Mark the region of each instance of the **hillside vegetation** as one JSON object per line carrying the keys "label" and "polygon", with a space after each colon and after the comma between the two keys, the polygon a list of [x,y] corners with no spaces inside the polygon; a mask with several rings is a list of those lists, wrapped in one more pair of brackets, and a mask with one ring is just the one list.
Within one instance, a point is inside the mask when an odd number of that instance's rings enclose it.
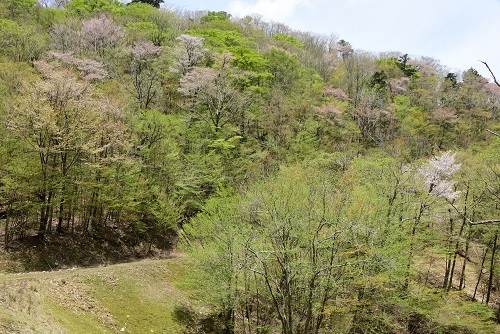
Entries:
{"label": "hillside vegetation", "polygon": [[[89,0],[53,1],[59,8],[41,5],[35,0],[5,0],[0,3],[0,213],[1,257],[0,328],[7,332],[77,333],[89,332],[240,333],[500,333],[500,280],[498,259],[500,223],[500,86],[481,76],[473,67],[461,73],[450,72],[436,60],[397,52],[375,54],[357,49],[341,38],[293,30],[283,24],[265,21],[257,15],[237,19],[224,12],[186,12],[160,8],[136,1],[128,6],[116,0]],[[164,260],[170,251],[181,251],[183,257]],[[129,263],[142,258],[164,258],[155,262]]]}
{"label": "hillside vegetation", "polygon": [[186,261],[181,259],[147,261],[84,269],[74,269],[52,272],[41,272],[0,276],[1,290],[0,333],[183,333],[190,325],[190,319],[199,314],[191,311],[194,305],[203,310],[196,302],[194,291],[190,295],[189,278],[184,277]]}
{"label": "hillside vegetation", "polygon": [[[59,271],[0,275],[0,333],[123,333],[221,333],[221,319],[204,292],[199,290],[193,275],[188,273],[189,261],[184,257],[164,260],[152,260],[83,269],[76,268]],[[449,328],[449,332],[462,328],[458,323],[464,323],[482,333],[498,333],[498,329],[489,318],[491,315],[487,307],[463,299],[456,293],[447,293],[437,290],[418,290],[420,301],[418,307],[426,312],[433,312],[432,317],[442,322],[437,324],[442,328]],[[349,325],[340,321],[335,323],[335,327],[328,330],[329,333],[343,333]],[[436,323],[423,323],[428,333]]]}

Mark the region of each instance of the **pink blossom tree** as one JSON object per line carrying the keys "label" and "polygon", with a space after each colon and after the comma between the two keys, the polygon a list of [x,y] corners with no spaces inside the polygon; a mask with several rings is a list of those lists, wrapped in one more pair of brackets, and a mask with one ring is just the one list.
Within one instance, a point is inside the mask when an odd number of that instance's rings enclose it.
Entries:
{"label": "pink blossom tree", "polygon": [[[180,81],[181,87],[177,90],[188,98],[187,108],[195,113],[213,127],[217,133],[228,122],[237,120],[239,114],[246,100],[245,95],[236,88],[227,69],[223,67],[218,69],[214,68],[194,67],[190,72],[186,73]],[[225,56],[221,64],[227,64],[227,60]]]}
{"label": "pink blossom tree", "polygon": [[125,35],[121,27],[113,22],[115,21],[108,18],[103,14],[101,16],[82,21],[81,35],[84,45],[102,58],[104,57],[105,51],[106,49],[114,47],[118,45]]}

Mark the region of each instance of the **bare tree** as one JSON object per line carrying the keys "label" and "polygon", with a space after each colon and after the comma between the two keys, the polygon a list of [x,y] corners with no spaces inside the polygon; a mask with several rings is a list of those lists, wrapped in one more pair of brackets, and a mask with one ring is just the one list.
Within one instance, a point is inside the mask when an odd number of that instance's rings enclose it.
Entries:
{"label": "bare tree", "polygon": [[38,2],[40,6],[40,7],[45,8],[51,7],[50,6],[52,2],[52,0],[38,0]]}
{"label": "bare tree", "polygon": [[60,9],[65,7],[70,1],[71,0],[52,0],[51,3],[51,7]]}
{"label": "bare tree", "polygon": [[50,39],[50,45],[51,49],[63,52],[67,52],[71,51],[80,54],[83,49],[82,43],[81,30],[81,22],[75,19],[68,19],[58,23],[54,23],[51,30],[49,35]]}
{"label": "bare tree", "polygon": [[135,43],[133,47],[129,50],[132,58],[130,65],[130,73],[134,89],[132,93],[138,102],[141,109],[147,109],[150,105],[154,98],[158,95],[159,89],[158,71],[155,69],[154,62],[158,55],[161,51],[161,47],[155,46],[152,42],[146,41]]}

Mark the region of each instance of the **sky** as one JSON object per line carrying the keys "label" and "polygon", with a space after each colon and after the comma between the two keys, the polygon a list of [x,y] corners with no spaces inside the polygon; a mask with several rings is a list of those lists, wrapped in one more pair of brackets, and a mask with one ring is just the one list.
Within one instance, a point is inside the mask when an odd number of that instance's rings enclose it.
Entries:
{"label": "sky", "polygon": [[243,17],[247,15],[260,14],[264,20],[284,23],[292,29],[327,35],[334,35],[349,42],[353,48],[376,53],[390,51],[406,52],[413,58],[424,56],[436,59],[451,72],[462,71],[473,67],[488,79],[492,79],[487,69],[479,60],[486,61],[500,80],[500,0],[275,0],[214,0],[210,1],[196,0],[165,0],[163,6],[188,11],[199,10],[226,11],[234,17]]}

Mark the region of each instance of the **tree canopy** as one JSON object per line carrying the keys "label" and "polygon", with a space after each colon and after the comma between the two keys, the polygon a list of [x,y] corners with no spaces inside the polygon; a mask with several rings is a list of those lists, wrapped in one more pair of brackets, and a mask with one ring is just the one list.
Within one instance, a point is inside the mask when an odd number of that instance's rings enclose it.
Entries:
{"label": "tree canopy", "polygon": [[188,268],[207,308],[186,311],[193,331],[236,333],[494,333],[500,321],[499,229],[500,207],[500,88],[473,69],[450,73],[437,60],[395,52],[377,54],[357,49],[345,40],[291,29],[282,23],[267,22],[257,15],[240,18],[218,11],[191,12],[160,8],[161,0],[135,0],[126,5],[117,0],[73,0],[43,7],[33,0],[10,0],[0,3],[0,232],[9,254],[38,254],[44,266],[82,264],[94,248],[77,246],[80,256],[70,257],[65,240],[103,246],[112,254],[130,254],[130,258],[154,256],[178,247],[193,265]]}
{"label": "tree canopy", "polygon": [[164,0],[132,0],[131,3],[145,3],[150,5],[156,8],[160,8],[160,4],[164,2]]}

